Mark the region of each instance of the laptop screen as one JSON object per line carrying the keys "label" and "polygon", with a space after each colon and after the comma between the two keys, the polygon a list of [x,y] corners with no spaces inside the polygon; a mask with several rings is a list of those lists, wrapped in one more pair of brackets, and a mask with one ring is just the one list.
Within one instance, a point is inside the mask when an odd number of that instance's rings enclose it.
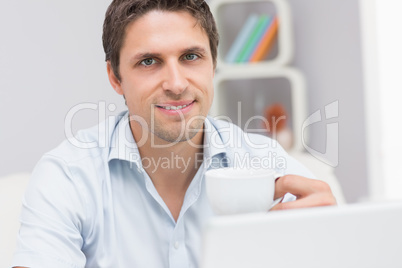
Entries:
{"label": "laptop screen", "polygon": [[221,216],[213,219],[204,227],[201,268],[242,268],[246,267],[259,268],[268,267],[297,268],[329,268],[350,267],[359,268],[402,267],[402,202],[391,202],[393,203],[363,204],[357,204],[338,207],[325,207],[285,211],[278,211],[259,214],[247,214],[232,216]]}

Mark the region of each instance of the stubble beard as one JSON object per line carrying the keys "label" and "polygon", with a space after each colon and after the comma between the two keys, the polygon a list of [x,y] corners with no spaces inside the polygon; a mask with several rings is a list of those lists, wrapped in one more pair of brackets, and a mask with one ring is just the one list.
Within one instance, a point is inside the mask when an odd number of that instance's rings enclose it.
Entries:
{"label": "stubble beard", "polygon": [[190,121],[182,120],[175,125],[174,129],[168,129],[169,126],[155,119],[152,126],[151,122],[151,130],[152,134],[165,141],[172,144],[180,142],[184,142],[190,140],[196,136],[199,132],[203,130],[204,121],[206,116],[198,116],[197,118],[188,123]]}

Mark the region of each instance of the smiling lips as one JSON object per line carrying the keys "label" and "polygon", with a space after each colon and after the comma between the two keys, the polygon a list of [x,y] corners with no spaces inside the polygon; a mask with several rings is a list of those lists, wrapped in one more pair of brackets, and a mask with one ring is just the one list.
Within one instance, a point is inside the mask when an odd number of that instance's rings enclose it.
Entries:
{"label": "smiling lips", "polygon": [[193,103],[196,101],[183,101],[179,102],[160,105],[154,105],[162,111],[170,114],[180,112],[184,113],[189,111],[193,105]]}

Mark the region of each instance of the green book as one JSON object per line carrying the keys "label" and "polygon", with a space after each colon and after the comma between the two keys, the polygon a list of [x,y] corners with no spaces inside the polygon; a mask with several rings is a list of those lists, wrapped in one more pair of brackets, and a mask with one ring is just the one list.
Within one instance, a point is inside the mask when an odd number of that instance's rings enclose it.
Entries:
{"label": "green book", "polygon": [[264,31],[267,23],[269,21],[269,17],[266,15],[262,15],[258,20],[258,21],[249,38],[241,50],[239,54],[236,59],[236,63],[245,62],[248,60],[250,54],[254,51],[255,47],[258,43],[259,38]]}
{"label": "green book", "polygon": [[237,36],[225,58],[226,63],[232,63],[236,62],[236,59],[245,44],[249,38],[258,21],[259,16],[255,14],[251,14],[247,19],[240,32]]}

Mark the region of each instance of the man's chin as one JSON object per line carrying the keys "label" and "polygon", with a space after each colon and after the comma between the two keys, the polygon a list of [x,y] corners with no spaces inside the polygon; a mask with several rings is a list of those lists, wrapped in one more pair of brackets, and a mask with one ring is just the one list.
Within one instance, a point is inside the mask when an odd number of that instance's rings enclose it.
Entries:
{"label": "man's chin", "polygon": [[199,131],[192,130],[190,131],[186,131],[182,133],[163,132],[159,131],[154,131],[153,134],[155,136],[163,143],[171,143],[173,144],[187,141],[192,139],[197,135]]}
{"label": "man's chin", "polygon": [[154,121],[154,125],[150,127],[153,135],[161,143],[173,143],[173,144],[187,141],[191,140],[199,133],[203,131],[203,128],[205,117],[199,115],[199,118],[195,117],[189,120],[175,122],[163,120]]}

